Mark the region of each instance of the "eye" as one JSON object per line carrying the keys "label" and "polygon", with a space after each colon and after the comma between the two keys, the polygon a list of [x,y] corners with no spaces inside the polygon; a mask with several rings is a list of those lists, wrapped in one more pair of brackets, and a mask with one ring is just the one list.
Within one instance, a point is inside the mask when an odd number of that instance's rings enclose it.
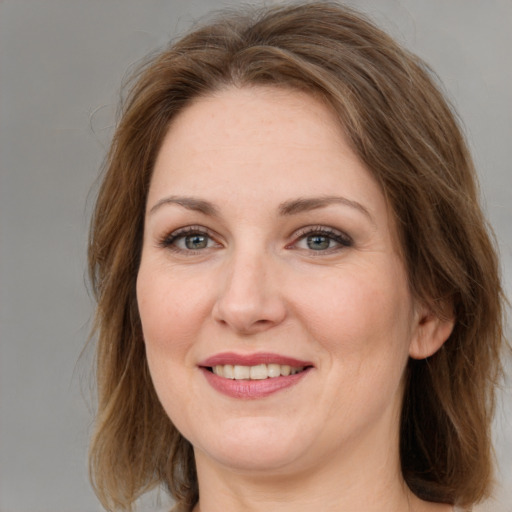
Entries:
{"label": "eye", "polygon": [[[182,249],[185,248],[190,250],[194,250],[203,249],[208,247],[211,241],[208,236],[203,234],[197,233],[198,234],[189,235],[181,237],[176,244],[176,245]],[[183,243],[184,247],[181,246]]]}
{"label": "eye", "polygon": [[292,248],[296,248],[309,251],[322,252],[330,252],[351,246],[353,242],[351,238],[346,234],[328,227],[318,226],[304,228],[297,234]]}
{"label": "eye", "polygon": [[168,235],[160,242],[160,246],[179,252],[195,253],[207,249],[220,246],[212,237],[206,228],[191,226],[174,231]]}

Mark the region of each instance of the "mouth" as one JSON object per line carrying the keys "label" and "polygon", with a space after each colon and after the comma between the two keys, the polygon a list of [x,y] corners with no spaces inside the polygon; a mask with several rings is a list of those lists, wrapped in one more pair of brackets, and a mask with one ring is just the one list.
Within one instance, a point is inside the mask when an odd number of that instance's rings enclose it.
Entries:
{"label": "mouth", "polygon": [[246,355],[246,354],[223,353],[211,357],[199,364],[199,368],[203,371],[207,381],[215,389],[225,395],[235,398],[263,398],[282,390],[294,386],[304,378],[314,367],[312,363],[280,355],[264,353]]}

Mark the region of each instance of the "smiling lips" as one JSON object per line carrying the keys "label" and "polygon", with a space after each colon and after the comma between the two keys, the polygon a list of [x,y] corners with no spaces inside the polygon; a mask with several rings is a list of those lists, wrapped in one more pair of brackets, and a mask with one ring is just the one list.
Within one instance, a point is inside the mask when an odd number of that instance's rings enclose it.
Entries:
{"label": "smiling lips", "polygon": [[243,355],[231,353],[225,353],[216,355],[202,362],[199,366],[211,386],[223,394],[235,398],[249,399],[262,398],[298,383],[313,367],[311,363],[273,354],[264,353],[248,355]]}

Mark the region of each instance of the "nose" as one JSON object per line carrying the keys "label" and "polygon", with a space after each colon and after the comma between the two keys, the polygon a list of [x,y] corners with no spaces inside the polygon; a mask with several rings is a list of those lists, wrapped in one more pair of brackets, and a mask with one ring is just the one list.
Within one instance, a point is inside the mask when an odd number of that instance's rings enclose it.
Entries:
{"label": "nose", "polygon": [[224,271],[219,275],[219,292],[213,308],[213,316],[216,321],[230,328],[239,334],[250,335],[265,331],[283,322],[286,316],[286,306],[283,298],[277,263],[272,261],[272,256],[258,254],[254,252],[243,255],[235,255],[226,263]]}

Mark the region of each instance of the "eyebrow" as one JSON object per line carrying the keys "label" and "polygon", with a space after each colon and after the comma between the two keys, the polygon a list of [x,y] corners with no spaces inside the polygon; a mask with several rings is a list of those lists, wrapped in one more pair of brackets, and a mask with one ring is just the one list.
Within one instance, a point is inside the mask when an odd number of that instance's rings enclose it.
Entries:
{"label": "eyebrow", "polygon": [[[359,202],[340,196],[323,196],[319,197],[302,198],[286,201],[280,204],[278,208],[279,214],[285,216],[293,215],[329,206],[333,204],[340,204],[357,210],[365,215],[373,224],[375,222],[369,211]],[[208,216],[219,217],[220,215],[219,209],[211,202],[197,198],[184,196],[170,196],[160,200],[150,209],[149,214],[151,214],[164,205],[178,205],[189,210],[196,211]]]}
{"label": "eyebrow", "polygon": [[149,213],[151,214],[164,205],[171,205],[175,204],[192,211],[197,211],[204,214],[204,215],[218,217],[219,215],[219,209],[209,201],[191,197],[177,196],[170,196],[160,200],[150,209]]}
{"label": "eyebrow", "polygon": [[303,198],[299,198],[295,200],[286,201],[279,206],[279,213],[282,215],[292,215],[317,209],[329,206],[333,204],[339,204],[350,207],[357,210],[367,216],[372,223],[376,223],[368,210],[359,202],[340,196],[320,196],[322,197]]}

